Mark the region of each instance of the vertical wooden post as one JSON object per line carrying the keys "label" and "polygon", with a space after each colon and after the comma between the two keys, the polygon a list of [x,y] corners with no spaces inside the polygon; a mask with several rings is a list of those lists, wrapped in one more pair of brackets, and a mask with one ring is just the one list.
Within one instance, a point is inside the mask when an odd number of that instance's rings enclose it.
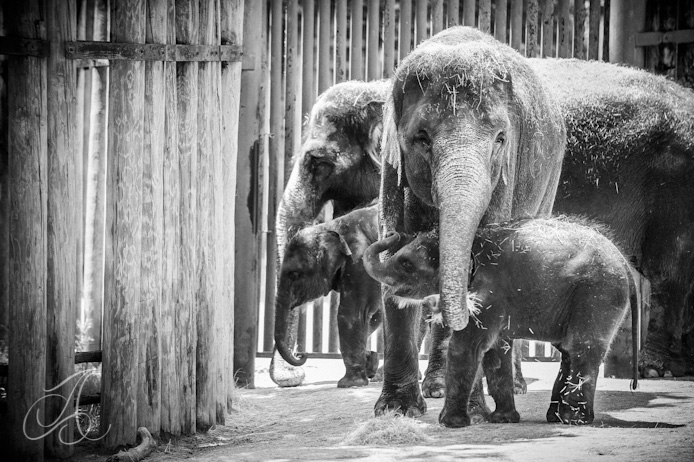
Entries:
{"label": "vertical wooden post", "polygon": [[449,27],[461,24],[460,17],[460,13],[459,6],[460,8],[459,0],[448,0],[447,4],[448,8],[447,27]]}
{"label": "vertical wooden post", "polygon": [[[179,352],[179,332],[177,328],[177,318],[180,307],[180,276],[182,260],[181,237],[181,165],[178,147],[177,76],[177,62],[164,62],[165,108],[164,117],[165,145],[163,163],[163,214],[165,226],[162,238],[162,267],[160,323],[161,355],[161,431],[176,436],[181,435],[183,405],[181,393],[183,379],[180,375],[177,360]],[[167,24],[166,43],[176,44],[176,11],[175,2],[169,1],[165,19]]]}
{"label": "vertical wooden post", "polygon": [[367,38],[367,79],[368,81],[380,79],[382,75],[379,66],[379,56],[380,22],[379,18],[380,8],[380,4],[379,0],[369,0],[368,7],[368,21],[367,25],[368,29]]}
{"label": "vertical wooden post", "polygon": [[[291,0],[287,3],[286,34],[286,87],[285,108],[284,171],[284,181],[287,181],[291,173],[292,159],[301,142],[301,132],[297,125],[297,120],[301,120],[302,110],[306,110],[305,103],[312,105],[315,98],[314,81],[315,72],[314,68],[313,31],[315,20],[314,15],[315,9],[313,4],[304,4],[304,11],[305,19],[309,21],[310,30],[304,24],[305,29],[303,35],[311,34],[310,54],[305,56],[303,62],[299,62],[299,49],[298,30],[299,26],[298,13],[298,0]],[[301,94],[303,107],[299,107],[298,97],[302,78],[307,78]],[[306,71],[310,70],[301,77],[300,72],[302,68]]]}
{"label": "vertical wooden post", "polygon": [[[137,324],[139,345],[137,405],[137,427],[144,426],[154,435],[158,435],[161,425],[161,351],[160,338],[162,334],[160,326],[162,297],[161,285],[162,281],[162,237],[164,233],[163,172],[165,139],[164,120],[161,116],[165,111],[165,82],[163,62],[145,62],[145,90],[142,194],[142,232],[140,310]],[[147,0],[146,43],[166,43],[167,29],[167,9],[165,0]]]}
{"label": "vertical wooden post", "polygon": [[585,50],[586,50],[584,43],[586,13],[585,2],[581,0],[574,0],[574,34],[573,57],[579,59],[585,59],[586,54]]}
{"label": "vertical wooden post", "polygon": [[[217,102],[221,111],[221,166],[222,174],[216,178],[221,182],[222,196],[221,203],[222,211],[220,215],[223,225],[218,228],[217,240],[221,242],[222,256],[217,262],[222,266],[217,275],[217,282],[221,290],[220,309],[216,310],[219,346],[224,356],[220,362],[217,392],[222,405],[218,407],[217,423],[223,423],[225,411],[231,409],[235,385],[233,373],[235,341],[234,343],[235,263],[235,201],[239,139],[242,63],[238,62],[222,63],[220,89],[217,95]],[[220,41],[222,45],[244,45],[244,0],[230,0],[221,2],[220,23]]]}
{"label": "vertical wooden post", "polygon": [[432,0],[431,6],[432,14],[431,12],[432,20],[432,29],[431,36],[435,35],[443,29],[443,0]]}
{"label": "vertical wooden post", "polygon": [[347,58],[347,2],[336,2],[336,25],[335,30],[336,34],[335,43],[335,84],[347,80],[348,76],[349,64]]}
{"label": "vertical wooden post", "polygon": [[510,42],[511,46],[517,51],[521,52],[523,33],[523,0],[511,0],[511,10],[510,17],[511,15],[510,35],[511,33]]}
{"label": "vertical wooden post", "polygon": [[[196,179],[195,232],[196,246],[195,297],[197,334],[196,349],[196,411],[195,428],[199,431],[206,431],[216,423],[216,382],[217,348],[215,322],[215,311],[218,305],[215,276],[217,271],[216,230],[216,202],[221,199],[221,190],[218,195],[216,176],[222,169],[216,165],[220,158],[219,138],[214,129],[218,120],[217,107],[213,102],[218,89],[215,76],[219,74],[218,63],[210,62],[200,62],[197,71],[198,89],[197,104],[197,160],[194,172]],[[205,45],[214,45],[219,43],[217,32],[217,13],[215,0],[199,0],[199,20],[198,43]]]}
{"label": "vertical wooden post", "polygon": [[[58,394],[61,398],[49,398],[46,402],[46,424],[57,423],[75,412],[71,394],[75,382],[69,381],[59,388],[55,389],[74,373],[75,333],[82,265],[78,258],[81,254],[82,216],[82,155],[73,150],[73,141],[76,135],[76,114],[75,95],[76,73],[73,63],[66,60],[62,52],[65,42],[76,39],[76,10],[74,1],[49,0],[46,6],[47,38],[50,42],[51,52],[47,60],[47,74],[50,78],[47,87],[47,158],[48,192],[47,221],[48,230],[47,251],[47,290],[46,389]],[[46,439],[46,454],[66,458],[73,453],[74,419],[68,419],[64,426],[60,425],[60,430],[52,433]]]}
{"label": "vertical wooden post", "polygon": [[416,0],[416,31],[415,46],[428,38],[427,26],[428,10],[427,12],[428,2],[425,0]]}
{"label": "vertical wooden post", "polygon": [[553,0],[544,0],[542,15],[542,57],[555,57],[553,46],[554,20],[553,13],[554,10]]}
{"label": "vertical wooden post", "polygon": [[588,53],[588,59],[595,60],[599,59],[599,49],[600,43],[599,39],[600,35],[600,0],[590,0],[589,11],[589,30]]}
{"label": "vertical wooden post", "polygon": [[318,94],[321,94],[333,84],[333,76],[331,72],[332,67],[331,50],[332,46],[331,33],[332,29],[331,24],[331,0],[319,0],[319,28],[318,51],[319,56],[318,79]]}
{"label": "vertical wooden post", "polygon": [[399,52],[399,60],[401,61],[408,55],[412,48],[412,0],[401,0],[400,5],[399,42],[398,40]]}
{"label": "vertical wooden post", "polygon": [[[8,64],[8,127],[9,193],[10,197],[9,250],[11,282],[9,289],[9,348],[8,393],[9,459],[43,461],[44,441],[40,439],[31,441],[24,434],[37,438],[44,434],[41,424],[45,422],[43,397],[46,383],[46,366],[47,228],[47,192],[46,59],[21,56],[10,58]],[[43,25],[39,0],[29,0],[24,2],[9,2],[5,4],[5,23],[10,37],[45,38],[45,30],[37,26]],[[21,424],[28,414],[26,429]]]}
{"label": "vertical wooden post", "polygon": [[267,258],[266,271],[263,343],[263,350],[271,351],[274,344],[274,308],[276,292],[276,281],[279,262],[277,252],[275,228],[275,222],[278,208],[284,186],[284,134],[283,121],[284,107],[282,103],[284,90],[283,81],[283,62],[284,24],[283,5],[281,0],[271,0],[271,57],[270,61],[271,71],[270,98],[270,125],[268,179],[268,203],[267,226],[268,230],[266,248]]}
{"label": "vertical wooden post", "polygon": [[350,48],[350,79],[355,80],[364,80],[364,75],[363,36],[363,28],[364,24],[363,17],[363,0],[353,0],[351,3],[351,28],[350,37],[351,41]]}
{"label": "vertical wooden post", "polygon": [[[8,346],[8,331],[10,319],[9,314],[10,310],[9,299],[9,266],[10,262],[9,227],[10,216],[9,203],[9,176],[8,141],[8,115],[6,111],[0,111],[0,345]],[[7,69],[8,59],[3,55],[0,59],[0,107],[7,108],[7,80],[8,76]],[[4,10],[0,7],[0,34],[7,36],[4,18]]]}
{"label": "vertical wooden post", "polygon": [[644,64],[644,58],[643,47],[636,48],[634,36],[636,32],[640,32],[644,30],[645,22],[645,2],[633,0],[611,0],[609,18],[610,18],[609,29],[609,61],[616,63],[624,63],[642,67]]}
{"label": "vertical wooden post", "polygon": [[478,28],[484,32],[491,33],[491,0],[479,0],[479,23]]}
{"label": "vertical wooden post", "polygon": [[475,13],[475,0],[464,0],[463,7],[463,25],[473,27],[477,25],[475,18],[476,18]]}
{"label": "vertical wooden post", "polygon": [[557,55],[561,58],[568,58],[572,56],[572,35],[573,29],[571,24],[570,7],[569,0],[559,0],[558,7],[558,13],[557,20],[558,24],[557,39]]}
{"label": "vertical wooden post", "polygon": [[395,4],[394,0],[386,0],[385,4],[383,21],[384,25],[384,42],[383,46],[384,50],[383,77],[389,77],[393,75],[395,68]]}
{"label": "vertical wooden post", "polygon": [[[197,255],[196,222],[197,212],[196,195],[198,187],[196,173],[197,169],[198,133],[197,115],[198,107],[198,62],[177,62],[177,108],[180,187],[180,213],[179,217],[181,245],[179,276],[179,305],[176,312],[177,358],[178,373],[180,378],[179,389],[181,408],[181,430],[183,434],[191,434],[195,432],[196,413],[196,360],[197,328],[196,279]],[[197,3],[192,3],[187,0],[176,0],[176,42],[183,44],[197,44],[199,37],[199,12]]]}
{"label": "vertical wooden post", "polygon": [[[235,276],[234,371],[238,386],[254,388],[255,355],[257,346],[257,315],[259,291],[259,258],[258,254],[260,223],[259,211],[260,203],[260,161],[264,147],[262,136],[265,125],[266,89],[265,72],[267,64],[265,41],[266,24],[265,3],[251,0],[244,0],[244,35],[245,52],[254,57],[254,67],[243,72],[241,79],[239,129],[239,152],[237,168],[236,213],[236,267]],[[291,143],[285,141],[285,150],[290,149]],[[287,94],[288,104],[290,99]]]}
{"label": "vertical wooden post", "polygon": [[[142,175],[144,84],[144,61],[112,61],[111,68],[109,114],[107,202],[107,228],[105,260],[105,302],[101,416],[102,433],[107,433],[103,441],[107,447],[135,443],[137,426],[138,354],[138,322],[140,298]],[[145,43],[145,4],[136,0],[112,2],[112,21],[111,39],[115,42]]]}
{"label": "vertical wooden post", "polygon": [[538,40],[538,0],[527,0],[526,25],[526,44],[525,55],[528,57],[538,57],[540,52],[540,48]]}
{"label": "vertical wooden post", "polygon": [[508,5],[507,0],[497,0],[495,6],[495,17],[494,34],[495,38],[503,43],[507,43],[507,21]]}

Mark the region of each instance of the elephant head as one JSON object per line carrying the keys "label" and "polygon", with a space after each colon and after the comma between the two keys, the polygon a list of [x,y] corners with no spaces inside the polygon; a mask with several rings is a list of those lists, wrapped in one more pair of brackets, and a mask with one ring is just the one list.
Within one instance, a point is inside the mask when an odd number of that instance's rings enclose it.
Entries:
{"label": "elephant head", "polygon": [[330,200],[334,202],[336,211],[343,213],[369,202],[377,197],[380,178],[380,144],[382,129],[382,109],[391,82],[383,80],[371,82],[351,81],[334,85],[319,96],[312,109],[305,128],[305,138],[300,151],[293,160],[293,166],[278,210],[276,225],[278,257],[282,257],[285,245],[296,231],[316,219],[325,203]]}
{"label": "elephant head", "polygon": [[[407,189],[422,202],[438,210],[440,245],[440,283],[441,309],[447,324],[455,330],[462,330],[468,323],[468,311],[462,308],[467,286],[471,247],[478,226],[526,215],[549,214],[554,202],[566,137],[563,120],[556,105],[521,55],[487,35],[469,27],[453,27],[424,42],[402,61],[394,77],[393,88],[385,107],[382,155],[384,166],[381,194],[383,224],[386,231],[393,230],[408,220],[405,194]],[[397,186],[393,185],[393,172],[397,172]]]}
{"label": "elephant head", "polygon": [[337,290],[344,269],[352,254],[344,238],[336,232],[328,229],[324,224],[303,229],[296,233],[287,246],[279,275],[279,281],[275,306],[275,343],[278,351],[284,360],[294,366],[302,366],[306,360],[306,354],[301,354],[295,357],[287,340],[288,331],[294,308],[307,302],[328,294],[332,290]]}
{"label": "elephant head", "polygon": [[[420,234],[415,237],[408,235],[401,235],[396,232],[392,232],[366,249],[363,259],[364,266],[368,274],[377,281],[388,286],[390,292],[400,298],[407,297],[422,299],[427,296],[438,293],[439,269],[438,236],[433,230],[432,232]],[[380,262],[379,254],[387,250],[393,256]]]}

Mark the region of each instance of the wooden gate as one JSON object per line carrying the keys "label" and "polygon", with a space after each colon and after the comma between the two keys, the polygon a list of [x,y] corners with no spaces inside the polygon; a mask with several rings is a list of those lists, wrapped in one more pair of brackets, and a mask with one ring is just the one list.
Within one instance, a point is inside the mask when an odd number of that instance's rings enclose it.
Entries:
{"label": "wooden gate", "polygon": [[[98,345],[100,319],[89,314],[103,312],[101,416],[103,439],[108,447],[135,443],[137,427],[145,426],[154,434],[187,435],[223,422],[232,397],[235,196],[243,7],[241,0],[110,0],[55,0],[5,1],[3,13],[7,34],[0,40],[1,53],[8,55],[7,68],[9,174],[6,178],[9,203],[9,334],[8,406],[11,455],[22,460],[43,460],[44,446],[49,454],[67,456],[72,450],[74,420],[69,417],[75,406],[71,380],[56,391],[62,399],[44,399],[45,391],[73,376],[75,359],[76,319],[81,321],[79,339],[90,349]],[[87,248],[86,277],[82,279],[83,248]],[[85,221],[92,223],[92,233],[85,233]],[[80,304],[82,286],[89,288]]]}

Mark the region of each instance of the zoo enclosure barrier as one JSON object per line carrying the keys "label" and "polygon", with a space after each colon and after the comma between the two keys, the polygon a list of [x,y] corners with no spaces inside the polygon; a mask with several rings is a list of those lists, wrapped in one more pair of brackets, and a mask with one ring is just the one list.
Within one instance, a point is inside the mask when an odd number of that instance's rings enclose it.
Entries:
{"label": "zoo enclosure barrier", "polygon": [[[28,0],[21,2],[3,2],[2,64],[7,113],[3,112],[2,217],[3,259],[2,321],[8,326],[7,438],[11,460],[43,460],[45,454],[62,457],[72,454],[74,438],[74,377],[77,341],[87,348],[102,348],[87,360],[102,360],[101,437],[108,448],[135,443],[137,427],[145,426],[155,435],[183,435],[206,429],[227,419],[233,391],[233,303],[235,195],[244,3],[239,0],[110,0]],[[57,399],[45,393],[60,384]]]}

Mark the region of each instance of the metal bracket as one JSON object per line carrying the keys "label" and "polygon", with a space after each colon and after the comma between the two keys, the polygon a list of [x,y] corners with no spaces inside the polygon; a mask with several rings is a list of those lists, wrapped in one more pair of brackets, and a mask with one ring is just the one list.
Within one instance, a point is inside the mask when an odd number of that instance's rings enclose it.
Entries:
{"label": "metal bracket", "polygon": [[69,59],[90,59],[95,60],[99,59],[120,60],[155,61],[186,62],[237,62],[242,60],[243,53],[239,45],[193,45],[118,43],[94,41],[65,42],[65,56]]}

